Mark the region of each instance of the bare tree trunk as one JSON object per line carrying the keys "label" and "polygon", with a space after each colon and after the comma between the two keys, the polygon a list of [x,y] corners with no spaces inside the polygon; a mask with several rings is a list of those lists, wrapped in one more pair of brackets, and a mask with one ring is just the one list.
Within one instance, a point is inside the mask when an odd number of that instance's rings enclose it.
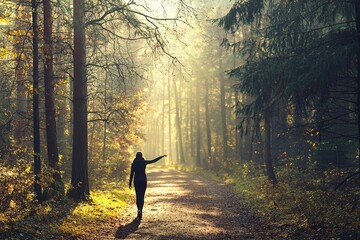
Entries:
{"label": "bare tree trunk", "polygon": [[[189,99],[189,101],[190,107],[189,105],[190,111],[189,115],[190,121],[190,154],[192,159],[196,158],[195,157],[195,143],[194,136],[195,132],[194,127],[194,115],[193,108],[192,103],[193,105],[193,100],[191,99]],[[191,93],[192,96],[192,89],[190,89]]]}
{"label": "bare tree trunk", "polygon": [[356,23],[357,39],[358,44],[357,57],[357,107],[356,111],[357,115],[358,137],[358,154],[357,152],[359,159],[359,169],[360,167],[360,156],[359,158],[360,152],[360,0],[355,0]]}
{"label": "bare tree trunk", "polygon": [[[107,100],[107,88],[108,76],[107,72],[105,72],[104,89],[104,113],[104,122],[103,135],[103,139],[102,160],[104,164],[106,161],[106,154],[107,136]],[[107,52],[105,47],[105,53]],[[107,65],[107,62],[106,63]]]}
{"label": "bare tree trunk", "polygon": [[[238,127],[240,124],[237,112],[238,112],[239,106],[239,94],[238,90],[235,90],[235,102],[234,100],[235,108],[235,131],[235,160],[241,160],[241,153],[240,149],[241,139],[240,131],[239,131]],[[233,57],[233,69],[237,68],[236,67],[236,56],[237,56],[234,52]],[[234,38],[234,42],[236,42],[236,34],[235,32],[233,36]],[[242,29],[243,36],[246,31],[245,32],[245,28]],[[235,79],[235,83],[237,80],[238,79]]]}
{"label": "bare tree trunk", "polygon": [[[211,148],[211,132],[210,125],[209,106],[209,80],[207,76],[205,79],[205,112],[206,124],[207,142],[207,155],[209,163],[207,162],[205,163],[211,164],[212,153]],[[207,167],[206,165],[205,167]]]}
{"label": "bare tree trunk", "polygon": [[88,137],[87,114],[87,91],[86,68],[86,57],[85,34],[85,25],[84,21],[85,9],[84,0],[73,0],[74,12],[74,51],[73,55],[74,59],[74,76],[73,99],[73,117],[74,121],[73,126],[73,142],[72,165],[72,177],[71,182],[72,188],[69,193],[69,196],[76,200],[82,200],[87,198],[90,194],[89,190],[88,171]]}
{"label": "bare tree trunk", "polygon": [[[23,46],[24,42],[24,36],[18,35],[14,37],[15,43],[14,47],[16,56],[15,60],[16,62],[15,70],[16,88],[16,108],[17,118],[14,122],[14,138],[17,143],[25,146],[24,141],[24,137],[26,134],[26,129],[27,123],[25,118],[27,111],[27,103],[26,88],[25,84],[26,80],[25,60],[28,56],[26,51]],[[19,33],[23,31],[27,28],[21,19],[27,19],[27,14],[25,10],[21,4],[25,4],[20,2],[18,7],[15,12],[15,26]]]}
{"label": "bare tree trunk", "polygon": [[[69,140],[66,133],[68,121],[68,113],[67,109],[70,104],[68,102],[68,98],[67,98],[61,94],[59,99],[55,99],[55,105],[58,106],[58,112],[56,124],[57,130],[57,138],[59,155],[67,156],[68,151],[66,151],[69,145]],[[59,79],[64,80],[67,78],[66,72],[62,69],[55,70],[56,68],[54,70],[54,76],[58,75]],[[56,27],[56,32],[59,33],[62,31],[61,19],[57,18],[53,25]],[[62,56],[59,56],[59,54],[54,53],[54,58],[53,62],[54,66],[60,65],[61,63]],[[57,85],[58,91],[67,94],[68,90],[68,85],[62,85],[58,86]]]}
{"label": "bare tree trunk", "polygon": [[191,112],[190,114],[191,108],[190,98],[191,94],[190,89],[187,89],[186,94],[186,108],[185,127],[186,131],[185,138],[185,149],[188,149],[188,151],[185,151],[186,157],[188,159],[192,159],[191,152],[190,150],[192,146],[191,145],[191,135],[190,122]]}
{"label": "bare tree trunk", "polygon": [[[227,147],[228,141],[227,124],[226,117],[225,92],[225,80],[222,73],[221,71],[220,76],[219,80],[220,82],[220,101],[221,117],[223,145],[223,154],[224,162],[227,163],[228,161],[227,157],[228,159],[227,151],[228,151]],[[220,72],[221,70],[221,68],[222,64],[220,64]]]}
{"label": "bare tree trunk", "polygon": [[182,135],[181,127],[180,112],[179,99],[177,90],[176,85],[176,80],[173,81],[174,87],[175,102],[176,112],[176,119],[177,131],[178,139],[179,155],[180,159],[179,159],[181,164],[184,164],[185,162],[184,152],[183,148]]}
{"label": "bare tree trunk", "polygon": [[237,114],[238,110],[238,100],[239,96],[238,91],[235,90],[235,158],[239,158],[240,152],[240,148],[239,150],[240,144],[240,140],[238,132],[238,127],[239,123]]}
{"label": "bare tree trunk", "polygon": [[52,33],[52,25],[53,21],[52,14],[52,8],[50,0],[43,0],[44,22],[44,54],[45,58],[44,69],[45,95],[45,103],[46,125],[46,130],[47,148],[49,165],[53,170],[53,181],[51,187],[54,192],[50,193],[48,197],[52,197],[52,195],[64,195],[64,186],[62,182],[60,170],[59,165],[59,160],[57,140],[56,123],[55,97],[54,96],[53,58],[53,54]]}
{"label": "bare tree trunk", "polygon": [[38,4],[37,0],[32,0],[32,12],[33,34],[33,131],[34,137],[33,141],[34,145],[34,174],[35,178],[34,185],[34,190],[37,200],[40,201],[42,200],[41,173],[41,169],[40,146],[40,128],[39,105],[39,68],[38,45]]}
{"label": "bare tree trunk", "polygon": [[199,81],[197,78],[195,85],[196,83],[196,100],[195,98],[196,104],[195,103],[196,110],[196,160],[197,166],[201,166],[201,135],[200,116],[200,90]]}
{"label": "bare tree trunk", "polygon": [[169,159],[171,162],[173,158],[172,147],[172,133],[171,135],[172,129],[171,112],[171,75],[169,75],[168,80],[168,120],[169,138]]}
{"label": "bare tree trunk", "polygon": [[165,96],[166,88],[165,83],[165,78],[163,78],[163,84],[162,105],[162,119],[161,126],[162,124],[161,135],[161,152],[164,153],[165,153]]}
{"label": "bare tree trunk", "polygon": [[274,172],[272,160],[271,155],[271,114],[269,109],[266,109],[264,112],[264,122],[265,136],[265,140],[264,145],[265,143],[264,156],[265,162],[268,178],[273,184],[277,184],[277,180]]}
{"label": "bare tree trunk", "polygon": [[102,160],[104,164],[106,161],[106,153],[107,137],[107,122],[106,118],[104,122],[103,137],[103,143],[102,156]]}

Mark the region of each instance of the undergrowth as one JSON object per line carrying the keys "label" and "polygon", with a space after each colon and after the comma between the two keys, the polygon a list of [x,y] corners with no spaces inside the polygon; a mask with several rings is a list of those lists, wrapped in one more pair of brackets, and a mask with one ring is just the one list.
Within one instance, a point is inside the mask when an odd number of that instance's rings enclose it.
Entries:
{"label": "undergrowth", "polygon": [[13,208],[8,211],[0,213],[0,239],[73,239],[83,235],[90,236],[100,225],[108,223],[112,219],[120,217],[125,204],[130,200],[131,192],[127,189],[120,186],[127,186],[121,182],[111,182],[109,183],[103,183],[101,188],[98,188],[91,191],[91,197],[89,201],[77,203],[69,199],[65,198],[57,201],[52,200],[38,204],[34,203],[25,209],[19,209]]}
{"label": "undergrowth", "polygon": [[241,167],[232,171],[232,174],[209,171],[199,170],[200,174],[204,176],[215,180],[234,184],[236,190],[242,203],[247,207],[255,211],[277,229],[279,238],[282,239],[360,239],[360,197],[359,178],[355,178],[347,182],[335,191],[336,186],[347,176],[351,174],[350,170],[331,169],[320,172],[314,170],[298,171],[290,166],[286,166],[277,169],[278,185],[271,184],[264,175],[259,172],[254,172],[248,171],[250,162]]}

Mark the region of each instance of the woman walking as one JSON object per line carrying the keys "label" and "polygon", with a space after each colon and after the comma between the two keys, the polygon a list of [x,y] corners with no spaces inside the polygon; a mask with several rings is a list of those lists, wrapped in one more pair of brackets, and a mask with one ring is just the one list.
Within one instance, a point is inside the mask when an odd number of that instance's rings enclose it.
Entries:
{"label": "woman walking", "polygon": [[[152,160],[145,160],[141,152],[137,152],[136,157],[133,161],[132,165],[131,166],[131,170],[129,184],[129,189],[130,187],[131,189],[133,177],[134,179],[134,183],[136,195],[136,203],[138,211],[138,213],[137,217],[140,221],[142,218],[142,208],[143,210],[145,192],[147,187],[147,180],[145,170],[147,165],[158,161],[162,158],[167,156],[166,155],[160,156]],[[135,178],[134,176],[135,173]]]}

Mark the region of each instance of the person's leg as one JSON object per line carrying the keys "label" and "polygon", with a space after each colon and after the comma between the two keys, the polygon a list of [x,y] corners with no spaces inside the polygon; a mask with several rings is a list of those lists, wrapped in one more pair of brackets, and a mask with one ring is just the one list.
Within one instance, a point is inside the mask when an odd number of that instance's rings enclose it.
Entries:
{"label": "person's leg", "polygon": [[140,220],[142,217],[142,212],[144,204],[145,190],[146,192],[147,183],[146,179],[141,179],[141,182],[138,178],[137,181],[134,181],[135,185],[136,197],[136,201],[138,212],[138,216],[137,216]]}
{"label": "person's leg", "polygon": [[141,202],[140,198],[141,200],[141,194],[142,190],[141,192],[141,187],[135,185],[136,199],[136,203],[138,211],[140,211]]}
{"label": "person's leg", "polygon": [[139,205],[138,209],[141,213],[142,212],[144,204],[144,200],[146,189],[146,185],[144,186],[142,186],[141,190],[139,192]]}

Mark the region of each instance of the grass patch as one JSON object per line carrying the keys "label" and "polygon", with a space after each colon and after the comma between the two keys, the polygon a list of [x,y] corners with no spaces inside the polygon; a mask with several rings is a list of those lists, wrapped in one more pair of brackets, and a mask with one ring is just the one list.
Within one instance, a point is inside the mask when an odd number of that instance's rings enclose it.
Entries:
{"label": "grass patch", "polygon": [[278,177],[279,183],[275,186],[268,182],[267,178],[262,175],[246,175],[221,173],[217,173],[201,170],[196,170],[199,174],[209,179],[233,184],[242,204],[256,212],[260,216],[266,219],[277,231],[280,239],[360,239],[360,189],[357,182],[349,183],[341,189],[335,191],[334,187],[338,181],[350,173],[342,170],[337,171],[333,170],[319,174],[308,174],[309,178],[304,175],[292,175],[290,181],[288,171],[285,175],[278,171]]}
{"label": "grass patch", "polygon": [[48,201],[37,205],[33,205],[31,209],[27,209],[21,212],[19,211],[16,218],[11,218],[11,214],[0,214],[0,221],[2,224],[0,234],[0,239],[73,239],[82,235],[90,235],[100,226],[104,226],[112,220],[117,218],[121,215],[124,208],[131,198],[131,190],[119,188],[124,183],[106,183],[102,189],[96,189],[91,192],[91,197],[90,201],[77,203],[69,199],[65,199],[58,201]]}

